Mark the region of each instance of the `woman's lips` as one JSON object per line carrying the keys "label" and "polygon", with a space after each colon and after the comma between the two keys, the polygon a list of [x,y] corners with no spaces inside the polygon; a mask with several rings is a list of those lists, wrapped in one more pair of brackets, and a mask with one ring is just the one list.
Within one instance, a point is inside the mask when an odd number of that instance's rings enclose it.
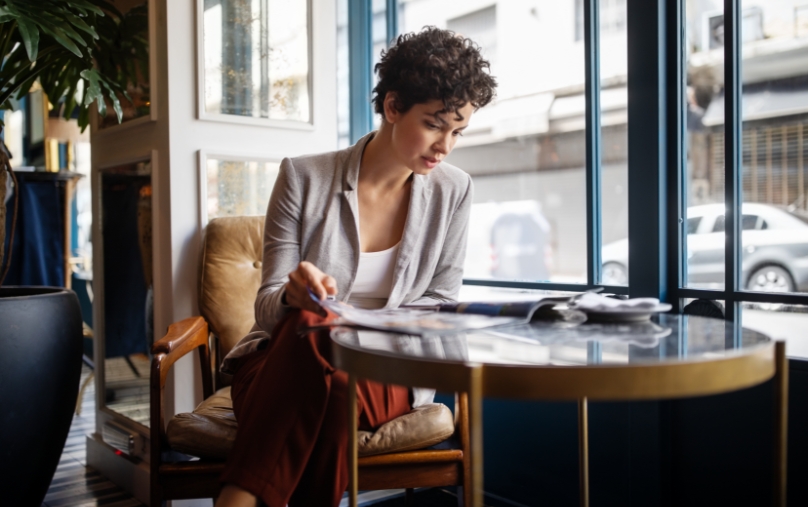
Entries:
{"label": "woman's lips", "polygon": [[422,157],[426,166],[431,169],[432,168],[436,167],[440,162],[438,159],[430,157]]}

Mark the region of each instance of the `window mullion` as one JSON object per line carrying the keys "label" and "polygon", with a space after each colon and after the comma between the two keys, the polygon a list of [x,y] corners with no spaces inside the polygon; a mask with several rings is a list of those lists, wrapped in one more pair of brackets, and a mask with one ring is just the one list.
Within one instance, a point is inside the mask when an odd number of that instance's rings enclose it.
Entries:
{"label": "window mullion", "polygon": [[355,143],[373,128],[371,103],[372,67],[372,9],[371,0],[348,0],[349,32],[349,73],[350,93],[349,97],[350,107],[350,137],[351,143]]}
{"label": "window mullion", "polygon": [[586,185],[587,209],[587,285],[591,287],[601,282],[602,263],[601,258],[602,239],[601,230],[601,123],[600,93],[599,8],[599,0],[584,0],[585,85],[586,115]]}
{"label": "window mullion", "polygon": [[398,0],[386,0],[386,23],[387,45],[389,47],[398,35]]}
{"label": "window mullion", "polygon": [[684,0],[672,0],[667,3],[666,22],[668,79],[669,105],[668,172],[667,188],[676,189],[669,197],[667,204],[668,258],[667,277],[670,296],[667,301],[673,305],[672,312],[680,312],[683,303],[680,288],[685,285],[686,275],[686,258],[683,254],[687,249],[686,220],[686,193],[684,184],[687,164],[687,141],[685,117],[685,81],[684,77],[685,67]]}
{"label": "window mullion", "polygon": [[726,318],[733,321],[736,317],[741,304],[734,296],[740,288],[741,254],[740,242],[741,236],[740,203],[742,199],[741,188],[740,167],[742,163],[741,124],[742,119],[741,106],[741,54],[740,49],[741,11],[740,0],[724,0],[724,50],[725,146],[724,174],[725,184],[725,286]]}
{"label": "window mullion", "polygon": [[629,263],[629,293],[631,297],[653,297],[668,300],[667,200],[668,196],[667,153],[668,135],[667,108],[669,95],[665,43],[666,45],[665,0],[627,0],[628,54],[628,125]]}

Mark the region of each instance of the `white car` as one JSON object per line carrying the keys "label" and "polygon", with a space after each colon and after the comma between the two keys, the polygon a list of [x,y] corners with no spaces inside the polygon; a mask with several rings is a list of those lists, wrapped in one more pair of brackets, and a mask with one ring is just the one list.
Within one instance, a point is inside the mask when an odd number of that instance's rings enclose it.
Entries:
{"label": "white car", "polygon": [[533,200],[477,203],[472,205],[466,257],[464,264],[464,278],[473,278],[542,281],[549,280],[553,259],[550,244],[551,227],[541,210],[540,202]]}
{"label": "white car", "polygon": [[[742,208],[742,243],[743,247],[742,282],[745,289],[752,291],[783,292],[808,291],[808,224],[804,217],[774,206],[756,203],[743,203]],[[720,203],[689,207],[687,211],[687,285],[693,287],[717,288],[724,284],[725,233],[724,219],[725,205]],[[626,285],[628,280],[628,239],[622,239],[604,246],[602,250],[603,272],[603,283],[607,285]]]}

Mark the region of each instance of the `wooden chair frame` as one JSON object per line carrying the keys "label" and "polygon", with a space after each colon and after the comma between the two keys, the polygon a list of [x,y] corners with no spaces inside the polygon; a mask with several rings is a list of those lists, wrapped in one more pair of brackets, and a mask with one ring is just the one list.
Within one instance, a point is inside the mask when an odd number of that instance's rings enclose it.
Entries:
{"label": "wooden chair frame", "polygon": [[[168,373],[177,360],[196,349],[198,350],[202,375],[203,397],[207,398],[214,394],[208,324],[203,317],[192,317],[170,325],[166,335],[154,344],[150,384],[150,436],[151,440],[150,487],[150,506],[157,507],[167,500],[201,498],[216,498],[220,492],[219,478],[224,468],[224,461],[202,459],[197,461],[163,462],[163,455],[171,451],[166,435],[164,412],[164,391]],[[358,458],[358,484],[350,484],[362,490],[393,489],[406,488],[409,494],[416,487],[462,486],[473,484],[470,447],[469,416],[469,401],[467,393],[458,393],[455,399],[455,437],[460,441],[460,449],[442,450],[423,450],[393,453]],[[463,494],[463,507],[472,506],[472,495]]]}

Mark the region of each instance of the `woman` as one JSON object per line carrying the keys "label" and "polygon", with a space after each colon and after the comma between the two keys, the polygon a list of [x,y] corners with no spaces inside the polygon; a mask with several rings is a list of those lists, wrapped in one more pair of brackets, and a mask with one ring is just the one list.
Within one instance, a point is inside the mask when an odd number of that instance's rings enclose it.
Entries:
{"label": "woman", "polygon": [[[400,36],[375,67],[380,79],[374,91],[374,109],[382,116],[381,127],[346,150],[283,160],[267,211],[261,284],[255,304],[256,326],[226,357],[221,370],[233,375],[232,395],[239,431],[222,478],[224,486],[216,507],[266,504],[270,507],[297,506],[337,506],[347,485],[347,376],[330,365],[330,346],[327,333],[311,333],[305,338],[297,337],[298,328],[324,322],[329,316],[310,298],[309,289],[322,299],[329,295],[363,308],[393,308],[405,304],[454,301],[460,288],[472,194],[471,177],[443,161],[467,125],[473,112],[491,101],[497,83],[488,73],[489,65],[472,41],[430,26],[419,33]],[[357,382],[361,429],[373,429],[431,400],[432,392],[363,381]]]}

